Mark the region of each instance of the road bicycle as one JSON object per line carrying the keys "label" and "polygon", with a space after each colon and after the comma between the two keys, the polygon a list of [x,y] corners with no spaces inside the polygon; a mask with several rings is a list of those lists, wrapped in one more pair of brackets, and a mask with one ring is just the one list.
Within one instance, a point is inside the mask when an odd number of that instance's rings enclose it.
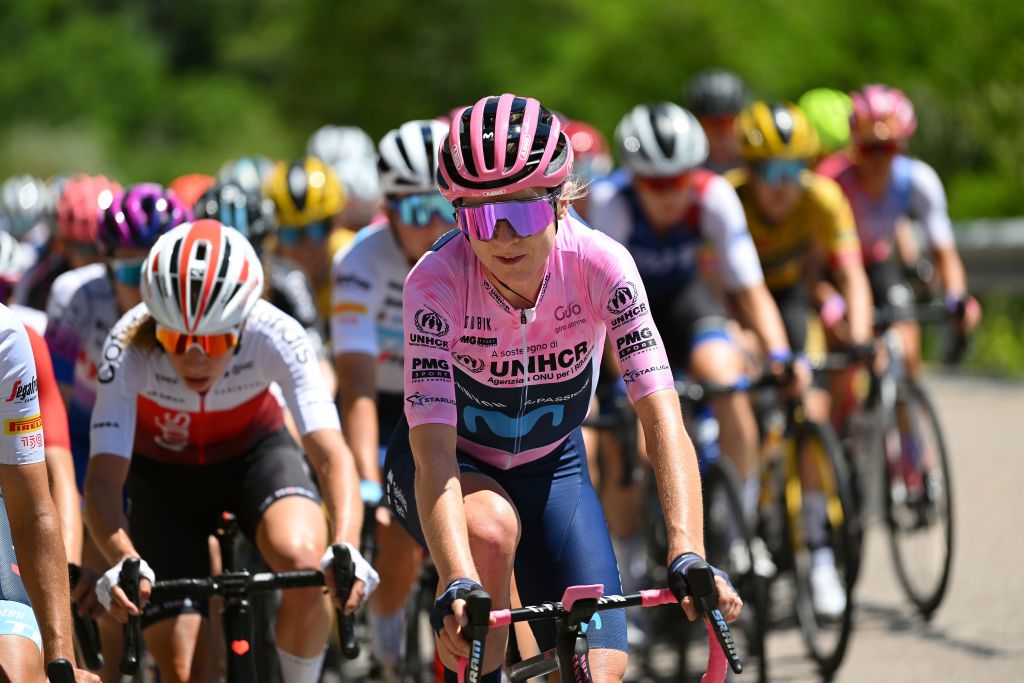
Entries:
{"label": "road bicycle", "polygon": [[[487,630],[517,623],[550,619],[556,622],[556,643],[554,648],[526,660],[508,662],[507,677],[513,683],[557,672],[561,680],[588,683],[592,680],[589,663],[588,625],[599,611],[666,605],[679,605],[671,589],[645,590],[629,595],[603,595],[603,585],[570,586],[565,590],[561,601],[520,608],[491,611],[490,597],[482,590],[472,591],[467,598],[468,625],[465,631],[470,642],[470,657],[460,660],[458,670],[460,682],[476,683],[483,673],[482,668]],[[705,619],[709,652],[706,671],[702,679],[706,683],[720,683],[726,679],[728,668],[738,675],[744,669],[729,627],[718,608],[714,577],[709,565],[702,562],[689,568],[685,576],[686,593],[693,597],[698,611]]]}

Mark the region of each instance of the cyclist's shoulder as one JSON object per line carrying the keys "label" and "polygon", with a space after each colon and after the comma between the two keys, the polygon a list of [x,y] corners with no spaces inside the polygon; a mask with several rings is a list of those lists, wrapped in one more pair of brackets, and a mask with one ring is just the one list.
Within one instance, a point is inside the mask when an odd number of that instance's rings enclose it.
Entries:
{"label": "cyclist's shoulder", "polygon": [[333,268],[337,271],[358,271],[391,267],[402,261],[400,252],[394,238],[390,225],[386,221],[371,224],[361,229],[347,246],[336,253],[333,259]]}
{"label": "cyclist's shoulder", "polygon": [[410,271],[405,286],[425,287],[433,283],[440,284],[450,284],[460,278],[465,282],[468,273],[476,260],[468,241],[460,230],[456,228],[449,231],[436,240]]}
{"label": "cyclist's shoulder", "polygon": [[843,149],[825,157],[814,169],[816,173],[834,180],[839,178],[852,171],[853,166],[849,153]]}
{"label": "cyclist's shoulder", "polygon": [[49,300],[56,303],[68,303],[77,299],[86,300],[96,297],[113,296],[113,289],[109,281],[105,264],[95,263],[63,272],[54,279],[49,296]]}
{"label": "cyclist's shoulder", "polygon": [[928,163],[918,158],[900,155],[894,159],[894,175],[898,169],[907,176],[909,182],[917,191],[934,191],[937,187],[941,192],[943,185],[937,171]]}
{"label": "cyclist's shoulder", "polygon": [[621,168],[613,171],[609,174],[599,178],[593,181],[590,187],[591,202],[599,202],[608,201],[612,198],[622,194],[630,185],[631,179],[631,175],[627,169]]}

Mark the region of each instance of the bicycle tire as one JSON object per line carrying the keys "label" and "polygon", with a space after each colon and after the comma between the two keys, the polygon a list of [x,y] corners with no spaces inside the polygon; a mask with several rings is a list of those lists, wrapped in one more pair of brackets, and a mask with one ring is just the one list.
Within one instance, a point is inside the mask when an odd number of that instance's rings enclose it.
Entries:
{"label": "bicycle tire", "polygon": [[[908,381],[901,385],[897,406],[920,407],[921,415],[912,410],[915,422],[929,431],[932,455],[935,459],[931,482],[922,488],[923,498],[918,500],[914,510],[909,496],[905,502],[895,499],[891,467],[883,468],[885,479],[885,518],[888,529],[895,570],[902,589],[924,619],[930,619],[941,603],[948,588],[954,545],[954,510],[951,473],[947,448],[938,415],[926,391],[916,382]],[[942,525],[940,550],[942,555],[933,585],[922,589],[915,584],[910,567],[912,557],[921,558],[926,554],[907,546],[903,543],[905,532],[917,530],[902,524],[910,517],[912,512],[917,522],[935,522]]]}
{"label": "bicycle tire", "polygon": [[[802,635],[810,655],[824,678],[830,678],[841,665],[852,633],[854,608],[852,579],[858,572],[852,526],[853,504],[845,458],[837,438],[829,426],[812,421],[802,421],[797,427],[793,448],[786,456],[791,459],[788,466],[795,469],[799,485],[799,459],[810,453],[822,478],[827,498],[829,542],[835,557],[837,569],[845,590],[846,603],[842,615],[835,619],[822,618],[815,614],[810,583],[811,566],[809,549],[802,545],[803,535],[796,531],[802,526],[801,516],[802,486],[783,485],[783,495],[786,506],[787,537],[793,557],[793,569],[796,580],[796,614]],[[808,448],[810,442],[817,442],[817,448]],[[790,469],[789,484],[794,470]]]}

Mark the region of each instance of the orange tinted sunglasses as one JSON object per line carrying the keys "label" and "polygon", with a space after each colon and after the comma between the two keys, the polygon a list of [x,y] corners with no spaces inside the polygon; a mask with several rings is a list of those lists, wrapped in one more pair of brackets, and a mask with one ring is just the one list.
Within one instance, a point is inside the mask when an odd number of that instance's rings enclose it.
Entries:
{"label": "orange tinted sunglasses", "polygon": [[214,357],[228,352],[238,344],[238,336],[233,333],[227,333],[211,335],[192,335],[171,330],[158,325],[156,329],[156,338],[166,351],[177,355],[184,354],[190,346],[194,344],[199,346],[207,356]]}
{"label": "orange tinted sunglasses", "polygon": [[652,191],[659,192],[666,192],[676,190],[680,190],[686,187],[689,177],[689,173],[684,173],[676,176],[664,177],[636,176],[635,179],[637,183]]}

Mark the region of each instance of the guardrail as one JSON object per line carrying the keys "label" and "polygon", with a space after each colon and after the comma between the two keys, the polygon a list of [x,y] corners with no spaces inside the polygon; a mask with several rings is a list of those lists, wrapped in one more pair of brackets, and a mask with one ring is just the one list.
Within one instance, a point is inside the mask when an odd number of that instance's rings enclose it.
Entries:
{"label": "guardrail", "polygon": [[1024,291],[1024,218],[1007,219],[978,219],[955,222],[956,240],[966,269],[971,291],[984,292],[991,291],[1017,293]]}

